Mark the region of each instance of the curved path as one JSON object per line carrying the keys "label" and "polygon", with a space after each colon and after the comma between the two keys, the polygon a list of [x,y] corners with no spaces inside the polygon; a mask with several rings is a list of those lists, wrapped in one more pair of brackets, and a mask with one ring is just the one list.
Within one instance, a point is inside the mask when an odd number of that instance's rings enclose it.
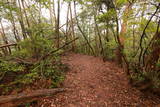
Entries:
{"label": "curved path", "polygon": [[159,103],[156,97],[152,96],[150,97],[146,97],[145,95],[129,85],[127,83],[126,77],[124,72],[113,63],[109,62],[103,62],[101,58],[90,56],[78,54],[72,54],[74,53],[70,54],[66,54],[68,55],[63,58],[63,63],[67,64],[68,65],[70,69],[63,84],[64,87],[68,87],[72,91],[61,93],[57,95],[52,98],[46,98],[41,100],[41,107],[154,107]]}

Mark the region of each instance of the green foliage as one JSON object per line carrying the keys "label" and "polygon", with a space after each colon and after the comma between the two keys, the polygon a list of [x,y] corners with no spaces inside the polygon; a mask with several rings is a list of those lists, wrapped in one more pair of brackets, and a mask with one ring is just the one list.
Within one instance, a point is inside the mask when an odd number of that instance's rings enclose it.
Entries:
{"label": "green foliage", "polygon": [[113,22],[115,20],[116,16],[116,10],[114,9],[110,9],[110,10],[103,14],[98,16],[97,19],[98,17],[99,22],[104,22],[108,21],[108,22],[112,20]]}
{"label": "green foliage", "polygon": [[104,48],[105,52],[104,50],[104,56],[106,59],[113,60],[115,57],[115,52],[114,52],[117,46],[117,45],[114,41],[114,40],[109,41],[111,42],[106,42],[104,46],[103,44]]}
{"label": "green foliage", "polygon": [[13,11],[18,11],[18,9],[15,5],[14,2],[8,2],[5,0],[1,1],[0,2],[0,10],[3,8]]}
{"label": "green foliage", "polygon": [[78,3],[83,4],[84,4],[84,1],[82,0],[76,0]]}
{"label": "green foliage", "polygon": [[156,64],[156,67],[159,68],[160,68],[160,58]]}
{"label": "green foliage", "polygon": [[144,83],[150,84],[149,87],[154,90],[155,89],[159,89],[160,87],[160,72],[158,71],[152,71],[146,72],[141,70],[136,66],[132,66],[131,71],[132,69],[132,75],[131,76],[132,80],[138,83],[141,83],[141,85],[144,85]]}
{"label": "green foliage", "polygon": [[[148,34],[152,34],[153,35],[156,31],[157,26],[156,28],[157,25],[156,22],[151,21],[149,25],[146,30],[147,35]],[[139,29],[137,30],[142,31],[143,31],[144,27],[145,29],[146,23],[149,21],[145,18],[143,18],[139,24]]]}
{"label": "green foliage", "polygon": [[44,55],[45,55],[45,53],[50,51],[54,49],[50,46],[52,46],[52,41],[47,39],[40,36],[39,37],[37,36],[33,36],[31,40],[30,38],[23,40],[25,41],[20,42],[19,45],[23,48],[19,51],[15,51],[13,54],[13,56],[24,58],[34,57],[39,58]]}
{"label": "green foliage", "polygon": [[130,69],[131,69],[132,73],[131,76],[132,80],[140,82],[146,81],[145,80],[144,74],[145,75],[143,71],[142,73],[140,69],[138,69],[138,66],[134,65],[135,66],[132,65]]}
{"label": "green foliage", "polygon": [[[39,62],[39,59],[43,56],[56,49],[56,48],[52,47],[54,46],[52,40],[50,40],[47,38],[38,35],[40,35],[38,29],[31,38],[26,39],[18,44],[21,48],[20,50],[17,50],[13,52],[12,56],[9,56],[14,59],[15,59],[19,58],[25,61],[29,61],[34,63],[31,65],[27,65],[15,62],[17,61],[9,62],[4,59],[0,60],[0,83],[2,79],[2,86],[1,84],[0,89],[2,89],[4,93],[0,93],[0,94],[4,94],[14,89],[15,88],[20,88],[26,85],[30,85],[35,83],[34,82],[39,80],[42,79],[48,79],[52,80],[52,83],[50,87],[57,87],[60,82],[64,80],[63,71],[66,69],[64,69],[62,64],[61,64],[59,55],[62,51],[61,50],[56,52],[49,56],[45,59]],[[10,77],[11,76],[13,77],[11,81],[5,82],[3,82],[6,78]]]}
{"label": "green foliage", "polygon": [[0,71],[1,73],[6,72],[19,72],[23,70],[24,70],[24,66],[20,65],[22,66],[20,66],[14,63],[6,61],[2,59],[0,59]]}
{"label": "green foliage", "polygon": [[34,83],[32,82],[36,80],[36,79],[40,78],[38,72],[30,72],[32,73],[28,73],[24,75],[20,75],[15,82],[18,83],[28,85],[26,84]]}
{"label": "green foliage", "polygon": [[123,5],[128,1],[126,0],[116,0],[116,6],[118,7]]}
{"label": "green foliage", "polygon": [[[23,73],[24,69],[25,71],[25,66],[16,64],[16,63],[11,62],[7,61],[3,60],[5,59],[0,59],[0,80],[1,86],[0,84],[0,89],[3,89],[2,93],[1,91],[0,94],[1,94],[9,91],[13,88],[9,86],[9,83],[13,81],[14,81],[15,78],[13,77],[16,76],[18,74]],[[6,78],[11,78],[9,80]]]}
{"label": "green foliage", "polygon": [[37,36],[40,37],[38,36],[44,37],[48,37],[46,38],[53,36],[53,32],[54,33],[51,25],[44,22],[43,23],[39,23],[39,24],[32,25],[32,27],[28,28],[27,31],[31,33],[32,33],[33,36]]}
{"label": "green foliage", "polygon": [[146,72],[146,77],[147,75],[148,79],[149,77],[153,85],[152,88],[160,88],[160,72],[156,71],[152,71],[147,73]]}
{"label": "green foliage", "polygon": [[[29,67],[25,66],[26,65],[21,65],[14,63],[9,63],[6,61],[1,62],[0,65],[0,82],[2,82],[0,86],[0,89],[3,90],[1,94],[5,94],[14,89],[21,89],[21,87],[28,85],[34,84],[34,82],[39,80],[42,79],[48,80],[52,80],[51,86],[49,87],[57,87],[61,81],[62,82],[64,80],[64,76],[63,76],[65,69],[66,71],[65,66],[60,63],[60,59],[55,56],[56,58],[56,59],[53,57],[49,57],[48,59],[44,60],[39,63],[33,65]],[[3,81],[6,79],[10,77],[11,75],[12,79],[9,81]]]}

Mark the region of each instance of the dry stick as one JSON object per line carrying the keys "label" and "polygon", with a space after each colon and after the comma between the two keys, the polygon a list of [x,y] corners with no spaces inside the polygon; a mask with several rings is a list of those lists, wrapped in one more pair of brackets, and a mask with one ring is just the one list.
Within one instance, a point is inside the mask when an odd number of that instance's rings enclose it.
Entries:
{"label": "dry stick", "polygon": [[13,44],[9,44],[1,45],[0,48],[3,48],[13,46],[17,45],[17,43],[11,43]]}
{"label": "dry stick", "polygon": [[[91,39],[93,40],[90,40],[90,43],[95,41],[95,39]],[[83,44],[80,45],[83,46],[87,45],[87,43],[83,43]]]}
{"label": "dry stick", "polygon": [[[62,54],[66,52],[68,52],[72,50],[72,49],[73,48],[69,49],[63,52]],[[87,45],[87,43],[83,43],[83,44],[80,45],[83,46]],[[94,42],[96,40],[94,39],[93,39],[89,42]],[[61,54],[60,53],[60,55],[61,55]]]}
{"label": "dry stick", "polygon": [[[140,39],[140,45],[139,43],[140,49],[139,62],[139,66],[140,66],[142,54],[143,54],[143,50],[144,48],[142,46],[143,39],[145,35],[145,32],[152,19],[157,12],[158,12],[160,6],[160,2],[159,4],[156,9],[156,10],[152,16],[151,16],[144,29]],[[143,64],[144,66],[144,61]]]}
{"label": "dry stick", "polygon": [[40,97],[48,96],[52,96],[58,93],[66,91],[68,89],[62,88],[57,88],[53,89],[48,89],[36,90],[30,93],[20,93],[16,95],[2,96],[0,96],[0,105],[3,104],[11,102],[22,101],[24,102],[22,103],[27,102],[29,101],[27,100],[34,101],[32,99]]}
{"label": "dry stick", "polygon": [[58,51],[61,49],[62,49],[73,42],[79,39],[79,37],[78,37],[74,39],[71,41],[70,41],[64,45],[55,50],[52,51],[41,57],[39,61],[38,61],[39,63],[42,59],[43,60],[49,56],[53,53],[57,52]]}
{"label": "dry stick", "polygon": [[[80,26],[79,25],[78,19],[79,18],[75,17],[76,18],[77,26],[80,31],[82,35],[86,41],[93,54],[95,55],[95,53],[87,38],[85,34],[82,30]],[[76,13],[76,5],[74,0],[74,8],[75,16],[77,16]]]}

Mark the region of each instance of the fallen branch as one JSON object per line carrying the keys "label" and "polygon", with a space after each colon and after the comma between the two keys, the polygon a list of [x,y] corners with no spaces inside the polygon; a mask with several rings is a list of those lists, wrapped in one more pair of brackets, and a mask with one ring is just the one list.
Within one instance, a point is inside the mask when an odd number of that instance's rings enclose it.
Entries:
{"label": "fallen branch", "polygon": [[49,89],[37,90],[30,93],[22,93],[15,95],[4,96],[0,96],[0,105],[7,103],[13,103],[21,101],[24,103],[28,101],[28,100],[32,101],[30,100],[34,101],[31,99],[47,96],[52,96],[58,93],[66,91],[68,89],[62,88],[57,88],[55,89]]}
{"label": "fallen branch", "polygon": [[28,65],[33,65],[34,63],[34,61],[28,61],[24,59],[18,58],[14,58],[15,62],[19,64]]}
{"label": "fallen branch", "polygon": [[0,48],[3,48],[11,46],[16,46],[18,44],[16,43],[11,43],[13,44],[9,44],[1,45]]}
{"label": "fallen branch", "polygon": [[53,53],[54,53],[60,50],[61,49],[62,49],[73,42],[79,39],[79,37],[76,38],[68,42],[64,45],[55,50],[52,51],[41,57],[38,62],[40,62],[40,61],[45,59]]}

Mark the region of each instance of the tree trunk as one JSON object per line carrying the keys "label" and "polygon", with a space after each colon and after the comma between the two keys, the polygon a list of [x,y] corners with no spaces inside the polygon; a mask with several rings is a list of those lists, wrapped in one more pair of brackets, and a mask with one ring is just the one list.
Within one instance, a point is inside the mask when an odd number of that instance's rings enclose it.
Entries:
{"label": "tree trunk", "polygon": [[[76,39],[75,38],[74,26],[72,13],[72,9],[71,5],[72,7],[71,3],[69,8],[70,10],[70,14],[71,26],[72,32],[71,30],[72,35],[72,39]],[[75,51],[76,45],[76,41],[74,41],[72,45],[72,50]]]}
{"label": "tree trunk", "polygon": [[20,13],[17,13],[19,22],[22,30],[23,39],[26,39],[27,37],[25,26],[24,24],[22,11],[21,6],[20,0],[18,0],[19,7],[20,11]]}
{"label": "tree trunk", "polygon": [[94,15],[95,26],[99,39],[100,46],[101,50],[100,53],[102,56],[103,58],[104,56],[104,48],[103,47],[101,35],[99,29],[96,19],[96,15]]}
{"label": "tree trunk", "polygon": [[150,55],[148,55],[147,59],[146,57],[147,61],[145,62],[147,62],[145,66],[145,70],[148,72],[157,70],[156,69],[156,65],[160,57],[160,41],[159,43],[160,39],[160,32],[159,32],[155,34],[153,42],[151,46],[151,51]]}
{"label": "tree trunk", "polygon": [[78,28],[80,31],[82,35],[87,43],[93,54],[94,56],[95,54],[94,49],[92,47],[87,38],[85,34],[82,30],[79,24],[79,23],[76,13],[76,5],[74,0],[74,8],[75,16]]}
{"label": "tree trunk", "polygon": [[121,45],[118,46],[116,50],[117,54],[116,52],[117,58],[117,64],[121,65],[122,67],[123,61],[123,54],[122,56],[123,53],[125,40],[125,36],[127,32],[127,22],[128,24],[127,20],[128,22],[129,12],[132,7],[132,6],[129,2],[126,6],[126,7],[123,14],[123,22],[121,26],[120,37],[119,36],[120,42]]}
{"label": "tree trunk", "polygon": [[[4,42],[6,45],[9,44],[7,38],[5,34],[4,28],[2,22],[3,21],[0,21],[2,32],[1,31],[2,38]],[[6,47],[5,49],[5,53],[4,54],[6,53],[6,55],[11,54],[11,50],[10,47]]]}
{"label": "tree trunk", "polygon": [[57,44],[56,44],[59,49],[60,43],[60,35],[59,31],[60,19],[60,0],[58,0],[57,3],[58,7],[57,8],[57,15],[56,28],[56,34]]}

